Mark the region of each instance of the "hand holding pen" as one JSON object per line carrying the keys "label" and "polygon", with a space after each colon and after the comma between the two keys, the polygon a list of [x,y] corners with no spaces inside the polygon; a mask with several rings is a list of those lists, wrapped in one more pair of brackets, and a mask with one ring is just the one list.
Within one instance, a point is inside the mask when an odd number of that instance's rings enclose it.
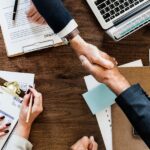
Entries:
{"label": "hand holding pen", "polygon": [[[38,92],[33,88],[29,88],[29,89],[26,95],[25,96],[23,101],[21,110],[18,123],[16,130],[16,134],[25,138],[28,139],[30,132],[32,124],[34,121],[39,115],[43,110],[42,98],[42,94]],[[32,98],[32,106],[30,101],[31,100],[31,96]],[[30,111],[30,115],[28,117],[28,115]],[[28,119],[28,123],[27,121]]]}

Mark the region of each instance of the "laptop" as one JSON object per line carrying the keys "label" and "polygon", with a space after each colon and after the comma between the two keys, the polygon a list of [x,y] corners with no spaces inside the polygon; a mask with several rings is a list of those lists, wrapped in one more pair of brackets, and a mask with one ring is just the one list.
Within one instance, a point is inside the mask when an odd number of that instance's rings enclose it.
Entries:
{"label": "laptop", "polygon": [[150,23],[150,0],[86,0],[99,22],[102,27],[110,37],[111,37],[116,41],[118,41],[124,38],[130,34],[141,28],[149,23]]}

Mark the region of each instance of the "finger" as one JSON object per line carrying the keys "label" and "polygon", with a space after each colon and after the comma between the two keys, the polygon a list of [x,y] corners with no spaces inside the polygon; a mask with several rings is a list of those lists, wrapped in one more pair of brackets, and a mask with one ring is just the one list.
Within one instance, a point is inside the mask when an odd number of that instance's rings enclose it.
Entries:
{"label": "finger", "polygon": [[81,55],[79,58],[81,62],[83,67],[90,73],[94,72],[93,71],[93,66],[90,62],[85,56]]}
{"label": "finger", "polygon": [[44,25],[44,20],[41,16],[40,18],[37,22],[37,23],[42,25],[43,23]]}
{"label": "finger", "polygon": [[115,62],[110,56],[103,52],[100,52],[99,50],[99,55],[97,57],[95,61],[98,63],[96,64],[103,66],[104,68],[111,69],[114,67],[115,63]]}
{"label": "finger", "polygon": [[81,61],[83,66],[87,71],[93,75],[95,75],[95,74],[97,70],[97,69],[101,72],[103,72],[103,68],[101,66],[97,67],[97,66],[90,63],[90,62],[85,56],[81,55],[80,58]]}
{"label": "finger", "polygon": [[118,65],[118,64],[117,60],[113,57],[113,59],[116,65]]}
{"label": "finger", "polygon": [[76,150],[80,145],[80,141],[79,139],[76,143],[71,146],[71,150]]}
{"label": "finger", "polygon": [[34,5],[31,5],[28,11],[26,12],[27,16],[27,17],[31,17],[36,13],[36,9],[35,9]]}
{"label": "finger", "polygon": [[32,88],[29,88],[31,93],[32,93],[35,98],[39,93],[36,89]]}
{"label": "finger", "polygon": [[11,125],[8,126],[6,123],[5,125],[1,125],[0,128],[0,132],[4,132],[4,130],[5,130]]}
{"label": "finger", "polygon": [[96,142],[95,141],[94,137],[92,136],[90,137],[91,145],[91,149],[89,150],[97,150],[98,148],[98,146]]}
{"label": "finger", "polygon": [[37,13],[35,14],[31,17],[30,16],[31,21],[35,22],[39,22],[37,21],[42,17]]}
{"label": "finger", "polygon": [[43,104],[42,99],[42,94],[38,92],[34,89],[32,87],[31,91],[34,97],[34,98],[33,102],[34,100],[33,105],[33,110],[32,108],[33,112],[35,112],[33,111],[38,112],[36,111],[41,112],[43,111],[43,106],[42,102]]}
{"label": "finger", "polygon": [[98,144],[95,142],[93,142],[92,145],[93,145],[92,150],[98,150]]}
{"label": "finger", "polygon": [[25,95],[23,100],[22,107],[27,107],[28,106],[31,95],[30,93]]}
{"label": "finger", "polygon": [[1,132],[0,133],[0,137],[2,137],[6,135],[9,131],[5,130],[7,131]]}
{"label": "finger", "polygon": [[4,119],[6,117],[4,116],[0,116],[0,121]]}
{"label": "finger", "polygon": [[80,147],[80,150],[82,146],[82,148],[85,147],[83,148],[88,148],[88,146],[90,142],[89,138],[86,136],[83,137],[76,142],[71,148],[73,150],[79,150]]}

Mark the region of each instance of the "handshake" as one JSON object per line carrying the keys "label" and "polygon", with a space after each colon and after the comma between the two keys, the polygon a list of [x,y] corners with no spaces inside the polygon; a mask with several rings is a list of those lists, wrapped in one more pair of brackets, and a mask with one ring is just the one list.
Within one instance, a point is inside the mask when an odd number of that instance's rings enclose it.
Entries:
{"label": "handshake", "polygon": [[119,95],[124,91],[130,87],[130,85],[128,81],[125,78],[119,71],[117,65],[118,65],[118,61],[117,63],[116,59],[101,51],[95,46],[88,43],[86,43],[85,50],[83,53],[79,54],[79,58],[81,62],[83,67],[91,74],[94,76],[97,81],[105,84],[117,95]]}
{"label": "handshake", "polygon": [[[118,95],[131,86],[129,84],[128,82],[120,73],[117,67],[118,64],[116,60],[115,59],[104,52],[100,51],[97,47],[93,45],[88,43],[81,38],[78,34],[75,38],[70,41],[70,44],[73,49],[74,49],[80,60],[84,68],[91,74],[96,78],[96,80],[105,84],[111,89]],[[44,19],[37,10],[33,3],[32,3],[27,13],[27,15],[30,21],[33,22],[40,24],[45,24],[46,22]]]}

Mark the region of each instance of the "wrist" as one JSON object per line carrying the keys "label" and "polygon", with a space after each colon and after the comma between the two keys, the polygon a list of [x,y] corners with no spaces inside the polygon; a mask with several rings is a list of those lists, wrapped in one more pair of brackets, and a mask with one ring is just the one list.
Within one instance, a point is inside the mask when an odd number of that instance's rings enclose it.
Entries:
{"label": "wrist", "polygon": [[87,46],[87,42],[86,42],[82,39],[80,35],[78,35],[74,37],[70,42],[71,47],[72,47],[78,56],[82,54],[83,54],[83,53],[85,50]]}
{"label": "wrist", "polygon": [[31,129],[31,125],[26,125],[28,126],[24,125],[23,125],[18,122],[15,132],[17,135],[22,137],[26,139],[28,139],[30,134]]}
{"label": "wrist", "polygon": [[125,77],[120,74],[121,75],[115,76],[111,77],[113,78],[108,79],[107,83],[106,83],[109,88],[113,90],[111,91],[114,91],[116,95],[120,95],[120,94],[131,86],[130,84]]}

